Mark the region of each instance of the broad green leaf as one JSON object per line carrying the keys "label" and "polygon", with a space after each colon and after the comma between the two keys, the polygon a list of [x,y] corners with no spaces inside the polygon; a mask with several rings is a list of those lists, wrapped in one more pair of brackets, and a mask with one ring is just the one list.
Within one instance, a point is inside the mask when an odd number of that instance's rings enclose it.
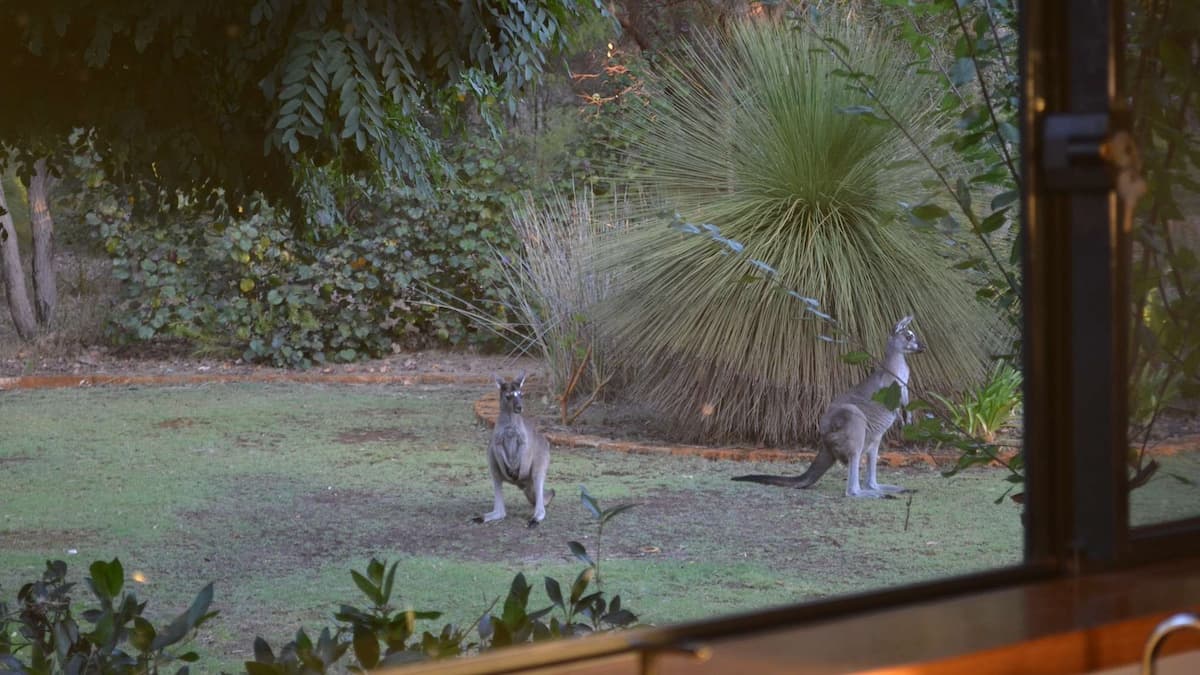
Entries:
{"label": "broad green leaf", "polygon": [[911,213],[918,218],[925,220],[934,220],[948,215],[947,210],[942,207],[935,204],[924,204],[912,208]]}
{"label": "broad green leaf", "polygon": [[379,641],[374,633],[361,626],[355,626],[353,633],[353,646],[355,657],[361,666],[368,669],[376,667],[380,656],[380,648]]}
{"label": "broad green leaf", "polygon": [[586,509],[596,518],[600,518],[601,514],[601,510],[598,504],[592,496],[587,492],[585,487],[581,485],[581,501]]}
{"label": "broad green leaf", "polygon": [[569,541],[568,546],[574,556],[579,560],[590,566],[594,566],[595,563],[588,553],[583,545],[576,541]]}
{"label": "broad green leaf", "polygon": [[996,211],[1005,207],[1011,204],[1017,200],[1019,196],[1019,192],[1015,190],[1009,190],[998,194],[992,199],[991,206],[992,210]]}
{"label": "broad green leaf", "polygon": [[602,512],[600,520],[602,524],[607,522],[617,515],[623,512],[640,505],[636,503],[626,503],[607,509]]}
{"label": "broad green leaf", "polygon": [[545,589],[548,597],[554,605],[560,608],[564,608],[563,598],[560,584],[556,579],[549,577],[545,577]]}
{"label": "broad green leaf", "polygon": [[210,581],[197,595],[189,609],[175,618],[166,628],[155,636],[150,648],[157,651],[176,643],[184,637],[208,616],[208,608],[212,601],[214,585]]}
{"label": "broad green leaf", "polygon": [[393,591],[396,569],[397,571],[398,561],[392,564],[387,574],[382,587],[382,598],[385,604],[390,601],[390,599]]}
{"label": "broad green leaf", "polygon": [[868,353],[860,350],[861,351],[855,351],[844,354],[840,357],[843,362],[850,364],[858,364],[865,363],[872,360],[873,357]]}
{"label": "broad green leaf", "polygon": [[602,617],[602,621],[617,626],[627,626],[637,622],[637,616],[628,610],[620,609],[607,613]]}
{"label": "broad green leaf", "polygon": [[360,573],[352,569],[351,574],[352,578],[357,587],[366,595],[369,600],[376,605],[380,605],[384,604],[382,596],[379,587],[374,584]]}
{"label": "broad green leaf", "polygon": [[1002,227],[1006,222],[1006,209],[1001,209],[991,214],[982,221],[978,230],[983,234],[988,234]]}
{"label": "broad green leaf", "polygon": [[1019,143],[1020,139],[1019,131],[1017,129],[1013,124],[1005,121],[1001,121],[998,126],[998,130],[1001,137],[1002,138],[1009,143],[1015,144]]}
{"label": "broad green leaf", "polygon": [[901,394],[899,383],[893,382],[892,384],[875,392],[872,396],[872,400],[879,403],[889,410],[899,409]]}
{"label": "broad green leaf", "polygon": [[950,69],[949,76],[952,83],[955,87],[960,87],[974,80],[976,76],[976,69],[975,62],[969,57],[965,56],[957,59]]}
{"label": "broad green leaf", "polygon": [[572,605],[577,604],[590,584],[595,572],[595,567],[588,567],[580,572],[572,586],[570,597],[570,601]]}
{"label": "broad green leaf", "polygon": [[151,623],[140,616],[135,616],[133,620],[133,627],[130,633],[130,642],[139,652],[146,652],[150,650],[153,641],[156,635],[156,631]]}
{"label": "broad green leaf", "polygon": [[378,559],[372,558],[369,562],[367,568],[367,577],[377,586],[381,584],[383,580],[384,566]]}

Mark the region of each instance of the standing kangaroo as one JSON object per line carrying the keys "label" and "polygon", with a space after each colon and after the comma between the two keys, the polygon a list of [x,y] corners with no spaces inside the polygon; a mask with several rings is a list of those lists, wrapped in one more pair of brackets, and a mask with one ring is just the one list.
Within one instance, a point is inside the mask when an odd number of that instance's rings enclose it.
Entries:
{"label": "standing kangaroo", "polygon": [[[924,352],[924,347],[908,327],[913,318],[910,314],[897,323],[888,341],[883,361],[860,384],[832,400],[819,421],[819,445],[818,454],[808,469],[799,476],[753,475],[738,476],[731,480],[753,482],[782,487],[807,488],[815,484],[836,460],[848,465],[846,496],[863,497],[888,497],[888,493],[903,492],[905,488],[877,483],[878,448],[883,436],[897,418],[897,411],[888,409],[872,398],[875,393],[896,383],[900,386],[902,407],[908,404],[908,383],[910,371],[905,359],[906,354]],[[868,455],[866,489],[860,488],[859,465],[864,452]]]}
{"label": "standing kangaroo", "polygon": [[527,526],[536,527],[545,517],[545,507],[554,497],[554,490],[545,491],[544,485],[550,459],[550,445],[545,436],[537,431],[533,423],[522,416],[522,387],[526,377],[523,370],[516,380],[507,383],[494,375],[500,398],[499,412],[487,450],[487,458],[494,491],[493,511],[473,519],[479,523],[498,521],[507,516],[502,492],[502,483],[508,482],[521,488],[529,502],[534,506],[534,513]]}

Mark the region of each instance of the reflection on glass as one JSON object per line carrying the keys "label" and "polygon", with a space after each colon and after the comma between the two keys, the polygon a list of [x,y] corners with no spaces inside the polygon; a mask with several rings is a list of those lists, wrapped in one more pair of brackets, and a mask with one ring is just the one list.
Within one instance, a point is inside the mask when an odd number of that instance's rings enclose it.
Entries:
{"label": "reflection on glass", "polygon": [[1148,191],[1139,203],[1134,217],[1131,283],[1131,364],[1129,437],[1130,517],[1133,526],[1200,516],[1200,259],[1200,124],[1196,80],[1200,8],[1194,3],[1177,1],[1157,3],[1130,3],[1126,81],[1134,112],[1134,133],[1142,155]]}

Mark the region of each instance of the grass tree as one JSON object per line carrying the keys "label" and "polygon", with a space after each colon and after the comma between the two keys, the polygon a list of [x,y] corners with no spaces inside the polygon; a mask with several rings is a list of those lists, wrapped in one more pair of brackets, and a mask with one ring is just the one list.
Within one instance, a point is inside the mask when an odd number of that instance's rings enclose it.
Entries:
{"label": "grass tree", "polygon": [[[819,339],[829,328],[776,286],[750,274],[744,256],[772,265],[785,286],[814,298],[869,350],[879,351],[896,319],[911,312],[930,350],[913,362],[915,386],[953,392],[980,380],[989,351],[1004,341],[994,314],[976,300],[972,286],[954,268],[954,253],[935,235],[918,230],[903,219],[900,203],[926,197],[926,179],[912,146],[892,125],[848,112],[862,97],[834,72],[841,67],[810,33],[776,23],[754,22],[734,26],[724,35],[699,40],[677,57],[654,82],[664,98],[633,121],[626,161],[651,202],[628,232],[612,239],[604,263],[621,272],[621,285],[602,313],[602,321],[620,345],[639,397],[669,418],[684,438],[708,440],[738,438],[785,444],[811,438],[823,405],[863,376],[863,366],[843,363],[839,354],[858,348]],[[836,29],[858,67],[874,78],[870,85],[918,138],[933,140],[940,122],[902,47],[846,24]],[[705,238],[670,229],[662,207],[693,223],[708,223],[746,246],[741,257]]]}

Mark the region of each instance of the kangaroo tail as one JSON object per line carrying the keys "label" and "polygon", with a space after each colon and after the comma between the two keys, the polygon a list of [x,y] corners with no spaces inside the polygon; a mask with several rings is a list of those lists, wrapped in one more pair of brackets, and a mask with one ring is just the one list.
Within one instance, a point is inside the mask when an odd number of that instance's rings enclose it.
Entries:
{"label": "kangaroo tail", "polygon": [[766,475],[744,475],[731,478],[735,481],[751,482],[774,486],[800,489],[809,487],[816,483],[823,475],[836,461],[834,454],[823,444],[812,463],[804,473],[798,476]]}

